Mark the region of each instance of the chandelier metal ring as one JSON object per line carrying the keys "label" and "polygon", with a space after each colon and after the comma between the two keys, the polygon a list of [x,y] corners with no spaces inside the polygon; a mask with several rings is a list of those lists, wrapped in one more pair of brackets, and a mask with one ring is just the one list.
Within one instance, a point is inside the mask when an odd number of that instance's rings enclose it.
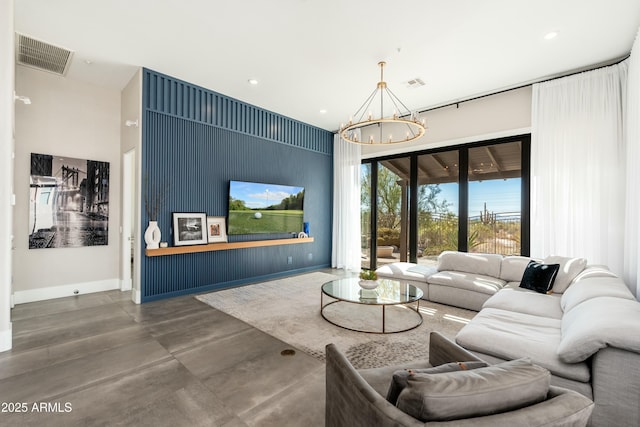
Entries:
{"label": "chandelier metal ring", "polygon": [[[420,120],[415,113],[411,112],[390,90],[384,80],[384,67],[386,63],[382,61],[378,63],[380,67],[380,80],[373,92],[365,101],[355,114],[356,120],[350,119],[347,124],[341,126],[339,132],[341,137],[348,142],[363,144],[389,144],[409,142],[422,137],[426,130],[424,119]],[[392,114],[385,115],[385,95],[388,100],[387,105],[391,104],[394,109]],[[374,114],[371,110],[372,106],[379,107],[379,114]],[[367,109],[369,113],[365,116]],[[380,101],[374,103],[376,99]]]}

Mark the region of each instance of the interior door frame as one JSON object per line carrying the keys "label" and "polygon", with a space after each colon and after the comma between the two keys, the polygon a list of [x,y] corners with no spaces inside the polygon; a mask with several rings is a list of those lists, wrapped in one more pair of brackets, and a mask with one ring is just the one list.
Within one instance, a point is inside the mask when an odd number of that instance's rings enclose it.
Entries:
{"label": "interior door frame", "polygon": [[136,150],[133,149],[124,153],[122,165],[123,171],[122,200],[121,267],[121,291],[128,291],[137,289],[135,277],[135,266],[138,261],[135,255],[135,227],[136,223],[135,218],[135,172]]}

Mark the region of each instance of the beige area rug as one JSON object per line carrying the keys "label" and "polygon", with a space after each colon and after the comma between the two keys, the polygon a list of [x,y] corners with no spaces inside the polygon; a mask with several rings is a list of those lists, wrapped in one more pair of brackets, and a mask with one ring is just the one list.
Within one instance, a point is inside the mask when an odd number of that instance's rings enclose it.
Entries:
{"label": "beige area rug", "polygon": [[[327,273],[313,272],[306,274],[195,296],[202,302],[231,315],[321,360],[325,358],[325,345],[333,343],[344,352],[356,368],[368,368],[408,362],[428,357],[429,335],[430,331],[437,331],[451,339],[477,312],[424,301],[420,301],[420,311],[424,320],[421,326],[409,331],[383,335],[346,330],[327,322],[320,314],[322,284],[339,277]],[[360,328],[381,328],[381,308],[341,302],[330,306],[325,313],[329,318]],[[394,311],[387,308],[386,319],[391,330],[405,326],[415,319],[415,314],[406,309],[396,307]],[[325,296],[325,303],[332,300]]]}

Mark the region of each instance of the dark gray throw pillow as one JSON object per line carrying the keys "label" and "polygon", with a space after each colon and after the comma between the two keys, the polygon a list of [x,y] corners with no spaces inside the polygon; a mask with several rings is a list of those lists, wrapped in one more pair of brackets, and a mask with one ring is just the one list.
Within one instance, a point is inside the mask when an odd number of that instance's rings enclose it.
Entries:
{"label": "dark gray throw pillow", "polygon": [[532,290],[541,293],[550,293],[559,270],[561,264],[546,264],[530,261],[524,272],[520,285],[520,287]]}
{"label": "dark gray throw pillow", "polygon": [[475,369],[488,366],[485,362],[477,361],[472,361],[468,362],[457,362],[445,364],[430,368],[412,369],[407,369],[395,371],[393,374],[391,383],[388,390],[386,399],[395,406],[398,398],[398,397],[402,391],[408,384],[408,378],[416,374],[434,374],[457,371]]}
{"label": "dark gray throw pillow", "polygon": [[435,421],[445,421],[484,416],[514,410],[535,404],[545,400],[549,389],[550,377],[549,371],[531,363],[529,359],[525,358],[487,367],[463,371],[458,371],[435,374],[414,374],[408,378],[408,383],[398,398],[396,406],[404,412],[424,422]]}

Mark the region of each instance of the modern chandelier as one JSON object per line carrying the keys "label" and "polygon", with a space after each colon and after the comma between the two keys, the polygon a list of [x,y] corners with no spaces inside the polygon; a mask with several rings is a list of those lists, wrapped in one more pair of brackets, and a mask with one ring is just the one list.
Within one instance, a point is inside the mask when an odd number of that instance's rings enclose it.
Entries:
{"label": "modern chandelier", "polygon": [[391,91],[384,80],[384,71],[385,61],[378,62],[380,69],[380,80],[377,84],[376,88],[352,117],[347,124],[340,127],[340,134],[343,139],[349,142],[361,144],[392,144],[412,141],[424,135],[426,129],[424,119],[418,119],[417,114],[409,110]]}

